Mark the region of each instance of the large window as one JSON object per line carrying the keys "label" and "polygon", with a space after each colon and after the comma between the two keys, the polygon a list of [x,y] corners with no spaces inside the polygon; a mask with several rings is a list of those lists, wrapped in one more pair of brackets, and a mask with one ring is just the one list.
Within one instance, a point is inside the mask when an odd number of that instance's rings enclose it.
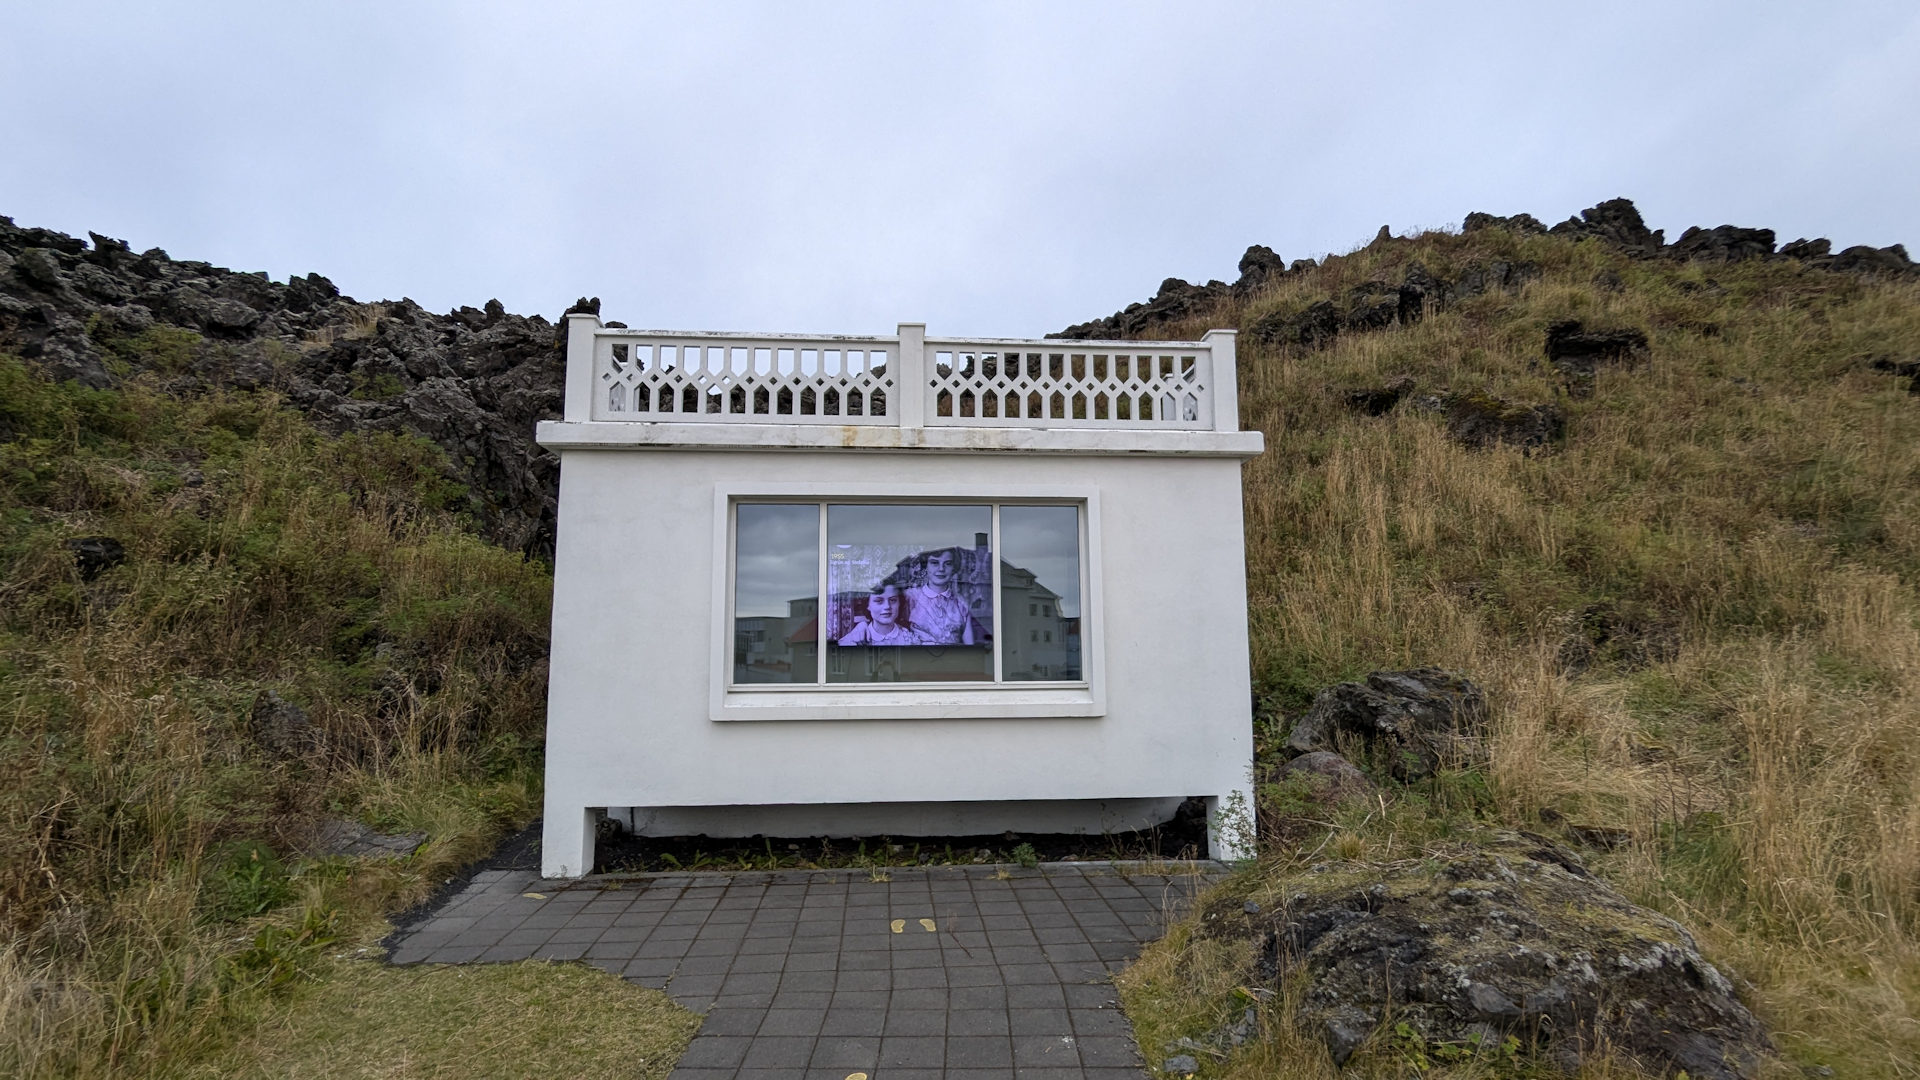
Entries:
{"label": "large window", "polygon": [[735,688],[917,684],[1082,683],[1084,506],[1077,503],[742,501],[733,504],[732,684]]}

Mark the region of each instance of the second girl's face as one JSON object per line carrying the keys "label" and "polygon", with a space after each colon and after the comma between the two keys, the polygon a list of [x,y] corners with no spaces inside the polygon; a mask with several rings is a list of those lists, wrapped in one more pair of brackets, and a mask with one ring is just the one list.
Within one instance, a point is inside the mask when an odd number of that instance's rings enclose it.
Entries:
{"label": "second girl's face", "polygon": [[927,562],[927,573],[929,584],[944,587],[954,579],[955,571],[953,555],[952,551],[944,551],[928,556]]}
{"label": "second girl's face", "polygon": [[881,592],[870,595],[868,603],[869,614],[875,623],[883,625],[891,625],[896,624],[900,597],[897,589],[891,586]]}

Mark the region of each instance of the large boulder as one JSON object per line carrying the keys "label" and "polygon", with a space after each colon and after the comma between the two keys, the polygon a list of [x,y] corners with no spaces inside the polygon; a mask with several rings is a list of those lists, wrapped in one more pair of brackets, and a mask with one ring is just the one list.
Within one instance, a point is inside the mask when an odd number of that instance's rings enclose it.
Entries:
{"label": "large boulder", "polygon": [[1648,257],[1660,255],[1664,246],[1663,230],[1649,230],[1633,202],[1625,198],[1616,198],[1602,202],[1551,228],[1550,233],[1577,239],[1582,238],[1598,239],[1635,256]]}
{"label": "large boulder", "polygon": [[1287,263],[1269,247],[1255,244],[1249,247],[1238,263],[1239,277],[1234,284],[1235,290],[1244,292],[1276,280],[1287,273]]}
{"label": "large boulder", "polygon": [[1770,257],[1775,253],[1775,234],[1772,229],[1746,228],[1729,225],[1723,225],[1708,229],[1690,227],[1671,245],[1670,254],[1683,259],[1728,262]]}
{"label": "large boulder", "polygon": [[1306,714],[1292,728],[1286,746],[1296,756],[1325,750],[1378,763],[1399,780],[1416,780],[1430,775],[1445,764],[1478,757],[1478,736],[1487,718],[1485,697],[1479,687],[1461,675],[1435,668],[1372,672],[1364,682],[1340,683],[1320,691]]}
{"label": "large boulder", "polygon": [[1466,214],[1461,231],[1468,234],[1488,229],[1504,229],[1519,235],[1546,235],[1548,227],[1530,214],[1522,213],[1510,216],[1500,216],[1478,211]]}
{"label": "large boulder", "polygon": [[1297,994],[1295,1021],[1324,1040],[1335,1062],[1343,1065],[1384,1024],[1392,1024],[1387,1037],[1417,1037],[1430,1047],[1497,1047],[1510,1038],[1540,1066],[1571,1072],[1596,1055],[1619,1055],[1660,1076],[1684,1072],[1693,1080],[1747,1080],[1772,1049],[1762,1027],[1684,927],[1664,916],[1631,903],[1586,871],[1573,854],[1534,834],[1489,830],[1424,850],[1422,858],[1385,863],[1335,862],[1218,891],[1199,912],[1199,932],[1208,938],[1246,939],[1255,978],[1269,988]]}
{"label": "large boulder", "polygon": [[1599,367],[1616,364],[1630,364],[1645,358],[1649,350],[1648,336],[1642,331],[1632,328],[1589,328],[1578,320],[1561,320],[1550,325],[1546,335],[1545,352],[1549,362],[1567,378],[1572,396],[1583,397],[1591,394]]}

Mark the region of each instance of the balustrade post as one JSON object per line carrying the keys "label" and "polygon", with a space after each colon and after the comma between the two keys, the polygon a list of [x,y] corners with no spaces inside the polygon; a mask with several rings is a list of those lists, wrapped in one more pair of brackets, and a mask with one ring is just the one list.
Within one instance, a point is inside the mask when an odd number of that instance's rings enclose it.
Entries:
{"label": "balustrade post", "polygon": [[1209,347],[1211,361],[1213,430],[1223,432],[1239,431],[1236,346],[1237,330],[1210,330],[1202,339]]}
{"label": "balustrade post", "polygon": [[595,388],[593,383],[595,334],[603,325],[596,314],[576,313],[566,316],[568,330],[563,418],[566,422],[585,422],[591,419],[591,401]]}
{"label": "balustrade post", "polygon": [[927,401],[930,391],[925,346],[925,323],[902,323],[897,326],[898,344],[898,369],[894,392],[899,403],[898,416],[902,428],[922,428],[926,427]]}

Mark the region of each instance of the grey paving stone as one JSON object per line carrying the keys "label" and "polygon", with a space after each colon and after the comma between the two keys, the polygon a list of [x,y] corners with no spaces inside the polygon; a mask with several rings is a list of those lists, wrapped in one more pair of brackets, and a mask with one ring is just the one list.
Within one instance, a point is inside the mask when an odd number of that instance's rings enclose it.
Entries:
{"label": "grey paving stone", "polygon": [[857,970],[842,969],[835,984],[835,990],[839,992],[852,991],[884,991],[891,990],[891,979],[889,971]]}
{"label": "grey paving stone", "polygon": [[830,991],[797,990],[780,989],[772,997],[770,1007],[777,1008],[824,1010],[829,1007],[834,996]]}
{"label": "grey paving stone", "polygon": [[946,1013],[944,1009],[910,1009],[890,1008],[882,1035],[891,1037],[906,1036],[946,1036]]}
{"label": "grey paving stone", "polygon": [[[822,1037],[871,1036],[877,1039],[884,1029],[886,1016],[885,1008],[847,1008],[836,1006],[829,1008],[823,1015],[820,1033]],[[873,1046],[877,1054],[877,1040]]]}
{"label": "grey paving stone", "polygon": [[1007,1036],[1010,1032],[1010,1019],[1007,1010],[990,1008],[974,1009],[954,1008],[948,1012],[948,1035],[953,1036]]}
{"label": "grey paving stone", "polygon": [[668,987],[669,992],[677,996],[693,997],[700,996],[712,997],[721,994],[726,976],[715,974],[684,974],[676,973]]}
{"label": "grey paving stone", "polygon": [[1013,1063],[1011,1042],[1006,1035],[969,1035],[965,1036],[948,1036],[945,1061],[950,1070],[961,1068],[1010,1069]]}
{"label": "grey paving stone", "polygon": [[[830,970],[791,970],[782,973],[779,985],[780,991],[801,990],[830,991],[834,989],[836,984],[836,973]],[[744,969],[736,965],[735,971]]]}
{"label": "grey paving stone", "polygon": [[867,1009],[877,1009],[884,1012],[890,1000],[891,992],[886,989],[872,990],[837,991],[832,995],[832,1008]]}
{"label": "grey paving stone", "polygon": [[1008,988],[1001,984],[950,988],[949,993],[949,1008],[954,1009],[988,1009],[1005,1011],[1008,1007]]}
{"label": "grey paving stone", "polygon": [[879,1068],[904,1068],[919,1067],[938,1068],[944,1065],[945,1038],[932,1036],[911,1036],[895,1037],[883,1036],[881,1040]]}
{"label": "grey paving stone", "polygon": [[816,1043],[811,1053],[809,1065],[852,1070],[877,1068],[880,1060],[881,1036],[823,1036]]}
{"label": "grey paving stone", "polygon": [[712,1036],[695,1039],[679,1063],[679,1068],[736,1068],[741,1064],[753,1039],[742,1036]]}
{"label": "grey paving stone", "polygon": [[1082,1064],[1088,1066],[1124,1067],[1137,1064],[1140,1059],[1132,1039],[1127,1036],[1103,1036],[1077,1037],[1077,1048]]}
{"label": "grey paving stone", "polygon": [[1013,1036],[1051,1035],[1072,1034],[1070,1018],[1065,1008],[1040,1008],[1028,1006],[1010,1006],[1010,1031]]}
{"label": "grey paving stone", "polygon": [[679,975],[726,975],[736,962],[736,958],[728,955],[693,955],[689,954],[680,961],[677,970]]}
{"label": "grey paving stone", "polygon": [[743,1068],[785,1068],[804,1070],[809,1061],[815,1042],[815,1036],[768,1035],[763,1033],[754,1037],[742,1062]]}
{"label": "grey paving stone", "polygon": [[949,1007],[950,998],[949,991],[944,988],[912,988],[904,989],[895,984],[890,999],[890,1009],[935,1009],[943,1011]]}
{"label": "grey paving stone", "polygon": [[1030,1068],[1061,1067],[1076,1067],[1081,1064],[1076,1049],[1076,1041],[1071,1035],[1045,1034],[1039,1035],[1013,1036],[1012,1043],[1016,1068],[1021,1068],[1023,1077],[1027,1075],[1026,1070]]}
{"label": "grey paving stone", "polygon": [[1037,868],[902,868],[880,883],[859,871],[788,871],[720,876],[677,874],[545,884],[528,872],[483,875],[393,945],[392,963],[503,961],[525,958],[579,959],[668,993],[706,1018],[674,1080],[778,1080],[801,1077],[840,1080],[859,1070],[878,1080],[1001,1078],[1024,1080],[1141,1080],[1144,1074],[1109,978],[1218,874],[1165,878],[1096,863]]}
{"label": "grey paving stone", "polygon": [[761,1009],[716,1008],[709,1011],[702,1021],[699,1032],[703,1036],[738,1036],[751,1037],[757,1033],[766,1015]]}

